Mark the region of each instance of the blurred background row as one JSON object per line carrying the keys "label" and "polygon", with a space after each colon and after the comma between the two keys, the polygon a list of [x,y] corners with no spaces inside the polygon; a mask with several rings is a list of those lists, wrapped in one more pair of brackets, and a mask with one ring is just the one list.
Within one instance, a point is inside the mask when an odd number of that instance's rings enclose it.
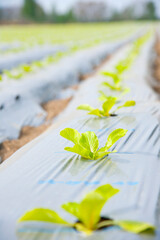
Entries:
{"label": "blurred background row", "polygon": [[0,0],[0,24],[13,23],[30,23],[34,22],[45,23],[56,23],[79,22],[98,22],[113,21],[136,20],[160,20],[160,0],[96,0],[35,0]]}

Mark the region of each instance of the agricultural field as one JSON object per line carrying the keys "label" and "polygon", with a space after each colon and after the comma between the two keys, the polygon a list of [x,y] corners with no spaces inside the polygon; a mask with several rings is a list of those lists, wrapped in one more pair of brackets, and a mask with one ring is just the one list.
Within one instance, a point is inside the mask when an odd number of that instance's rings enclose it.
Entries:
{"label": "agricultural field", "polygon": [[160,38],[159,23],[141,22],[130,22],[118,23],[106,23],[50,25],[6,25],[0,26],[0,191],[0,240],[65,240],[69,238],[74,240],[91,239],[114,240],[156,240],[160,239],[160,135]]}

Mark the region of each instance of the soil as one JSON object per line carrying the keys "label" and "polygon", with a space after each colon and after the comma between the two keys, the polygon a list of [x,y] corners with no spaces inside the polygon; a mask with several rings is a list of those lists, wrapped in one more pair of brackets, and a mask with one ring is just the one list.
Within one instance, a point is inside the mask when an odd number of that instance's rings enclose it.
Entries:
{"label": "soil", "polygon": [[80,81],[83,81],[87,79],[88,78],[93,77],[96,73],[97,71],[98,73],[99,68],[100,70],[102,66],[108,61],[109,61],[109,60],[112,56],[111,55],[109,56],[104,60],[97,66],[96,66],[92,72],[88,74],[82,75],[79,77]]}
{"label": "soil", "polygon": [[67,98],[69,99],[63,99],[53,100],[48,102],[44,104],[42,104],[43,109],[47,112],[48,115],[47,116],[46,120],[49,121],[47,120],[51,120],[55,117],[61,112],[65,109],[69,102],[70,102],[71,98]]}
{"label": "soil", "polygon": [[158,90],[156,91],[160,92],[160,38],[157,37],[156,41],[155,46],[156,57],[153,65],[153,72],[154,78],[155,78],[157,82],[157,86],[155,90]]}
{"label": "soil", "polygon": [[0,156],[2,160],[2,162],[8,158],[15,152],[20,148],[32,140],[37,137],[46,130],[48,129],[51,124],[49,120],[51,120],[61,112],[65,109],[69,102],[70,102],[71,98],[67,98],[69,99],[54,100],[50,101],[47,103],[43,104],[42,108],[43,107],[47,113],[46,122],[43,124],[37,127],[26,126],[22,128],[19,138],[14,140],[8,140],[4,142],[0,145]]}
{"label": "soil", "polygon": [[[37,137],[50,127],[51,123],[51,120],[63,111],[67,106],[71,100],[71,98],[66,98],[68,99],[63,99],[53,100],[46,103],[42,104],[42,106],[47,113],[47,115],[45,123],[37,127],[33,127],[27,126],[23,127],[20,133],[20,135],[18,139],[10,140],[8,140],[4,142],[0,145],[0,160],[3,162],[19,149],[29,142]],[[99,69],[112,57],[110,56],[104,60],[96,67],[94,69],[92,73],[86,75],[80,76],[80,81],[85,80],[86,80],[92,76],[94,76]],[[71,86],[72,89],[77,90],[78,90],[79,86],[79,84]]]}

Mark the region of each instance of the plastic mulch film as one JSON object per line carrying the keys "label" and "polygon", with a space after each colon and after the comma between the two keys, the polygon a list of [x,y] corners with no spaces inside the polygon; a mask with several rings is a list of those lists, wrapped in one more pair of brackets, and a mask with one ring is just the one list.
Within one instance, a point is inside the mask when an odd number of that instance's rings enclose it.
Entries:
{"label": "plastic mulch film", "polygon": [[0,51],[1,53],[5,53],[6,51],[11,50],[12,51],[13,50],[21,47],[21,43],[19,42],[16,42],[12,43],[0,43]]}
{"label": "plastic mulch film", "polygon": [[[131,94],[136,97],[137,104],[137,108],[142,109],[142,113],[138,113],[135,108],[134,112],[130,111],[119,112],[118,116],[100,119],[87,116],[83,113],[79,112],[73,110],[76,104],[88,103],[94,106],[96,96],[94,91],[89,90],[93,83],[92,79],[88,80],[82,87],[77,96],[71,103],[66,111],[58,118],[66,122],[57,127],[52,127],[44,134],[20,150],[0,166],[0,226],[1,240],[6,240],[10,239],[15,240],[54,240],[63,240],[71,239],[80,240],[85,239],[82,235],[74,229],[62,227],[52,224],[33,222],[24,222],[20,224],[16,224],[17,219],[23,215],[26,211],[40,207],[53,209],[68,221],[73,222],[77,220],[62,210],[60,206],[64,203],[72,201],[80,201],[85,194],[101,185],[109,183],[120,190],[119,194],[115,195],[111,202],[107,202],[102,212],[101,216],[108,217],[118,220],[128,220],[143,221],[152,224],[156,223],[155,215],[160,187],[160,161],[159,157],[160,147],[160,125],[154,114],[149,113],[147,109],[147,105],[143,108],[138,104],[143,104],[148,100],[148,96],[151,96],[151,111],[155,103],[156,96],[148,87],[144,80],[144,71],[139,77],[140,84],[148,89],[149,94],[138,92],[144,96],[133,94],[133,90],[131,87]],[[120,128],[128,129],[126,136],[119,140],[114,146],[112,150],[116,149],[118,153],[114,153],[99,160],[86,160],[72,153],[64,151],[64,147],[73,145],[68,141],[60,136],[59,132],[66,127],[76,128],[81,133],[87,131],[94,131],[99,139],[100,147],[105,144],[108,134],[115,129]],[[95,231],[90,237],[84,237],[88,240],[93,239],[111,240],[113,239],[124,240],[158,240],[160,237],[158,230],[155,235],[142,234],[140,235],[131,234],[123,231],[116,227],[112,227],[99,231]],[[143,61],[152,44],[152,41],[149,41],[140,55]],[[97,85],[104,78],[97,78]],[[127,84],[133,82],[133,79],[128,79]],[[109,67],[113,67],[113,60]],[[135,71],[136,64],[131,71]],[[87,89],[85,93],[81,90]],[[116,56],[115,62],[119,59]],[[124,51],[120,53],[124,56]],[[78,103],[78,99],[83,101]]]}
{"label": "plastic mulch film", "polygon": [[[15,230],[17,226],[17,234],[20,235],[20,239],[41,239],[41,230],[47,231],[48,227],[53,228],[53,232],[49,230],[50,239],[55,238],[54,233],[55,226],[34,224],[28,223],[16,226],[16,220],[26,211],[38,207],[44,207],[53,209],[58,212],[69,221],[73,219],[60,209],[61,204],[73,200],[78,201],[89,191],[103,184],[110,183],[121,191],[113,198],[112,203],[108,202],[104,208],[102,214],[104,217],[109,216],[114,219],[124,219],[142,221],[148,222],[154,225],[154,214],[159,191],[160,182],[158,154],[160,143],[158,122],[152,117],[148,115],[129,114],[107,119],[88,119],[90,118],[75,119],[74,121],[62,126],[58,129],[48,132],[47,136],[42,139],[36,145],[31,148],[12,164],[12,162],[3,164],[0,170],[0,190],[1,194],[0,201],[1,202],[0,209],[1,214],[0,217],[1,226],[0,224],[1,239],[16,239]],[[106,140],[109,133],[116,128],[127,128],[128,132],[126,136],[117,143],[114,147],[118,152],[96,161],[90,160],[85,160],[75,154],[70,153],[63,150],[65,146],[71,145],[59,135],[59,131],[67,127],[71,127],[83,132],[89,130],[93,130],[99,138],[101,147]],[[56,239],[67,239],[71,233],[78,239],[79,233],[69,230],[62,229],[58,234],[59,227],[56,227]],[[123,239],[130,239],[130,234],[124,233],[117,229],[111,229],[107,231],[110,240],[112,235],[115,231],[120,237],[122,233]],[[103,237],[107,237],[106,231],[100,233]],[[10,231],[6,231],[9,227]]]}
{"label": "plastic mulch film", "polygon": [[[149,113],[155,116],[160,122],[160,114],[159,97],[151,88],[147,82],[147,80],[151,73],[148,68],[149,63],[150,61],[149,54],[154,42],[154,39],[152,39],[146,44],[145,44],[141,51],[141,53],[136,60],[132,67],[125,75],[124,81],[126,86],[130,88],[130,92],[128,94],[124,95],[119,104],[123,104],[126,100],[135,100],[137,105],[132,108],[124,108],[117,111],[117,115],[124,112],[139,113]],[[112,72],[116,63],[123,59],[125,55],[127,55],[129,48],[127,48],[120,51],[102,68],[100,70],[97,76],[91,78],[81,84],[77,93],[73,100],[71,102],[62,114],[59,115],[57,120],[65,119],[68,118],[72,119],[75,117],[79,117],[84,116],[85,112],[83,111],[77,111],[76,108],[81,104],[89,104],[93,107],[100,107],[102,104],[102,102],[98,101],[99,94],[99,90],[103,90],[105,94],[109,96],[116,93],[111,92],[108,88],[103,87],[101,83],[107,79],[100,74],[100,73],[104,71],[108,71]],[[91,85],[92,87],[92,91],[89,91]]]}
{"label": "plastic mulch film", "polygon": [[[80,75],[89,72],[107,56],[112,53],[118,48],[124,44],[124,40],[122,43],[105,44],[88,50],[82,51],[78,53],[73,56],[62,59],[58,64],[52,65],[43,70],[42,70],[35,74],[32,74],[24,79],[20,81],[0,82],[0,89],[1,92],[0,97],[0,143],[7,139],[14,139],[18,137],[21,128],[26,125],[35,126],[41,124],[44,120],[46,114],[39,104],[55,98],[62,88],[78,83]],[[26,110],[30,108],[31,105],[30,111]]]}
{"label": "plastic mulch film", "polygon": [[0,72],[1,72],[6,69],[9,69],[14,68],[21,64],[25,64],[42,59],[49,55],[52,55],[59,51],[65,51],[66,49],[66,47],[62,46],[55,46],[46,45],[39,47],[39,46],[20,52],[16,53],[12,53],[4,55],[2,59],[0,61]]}
{"label": "plastic mulch film", "polygon": [[15,97],[15,103],[9,102],[10,103],[7,102],[5,106],[6,109],[3,112],[3,108],[0,112],[0,143],[4,142],[7,139],[15,139],[19,137],[19,134],[23,126],[38,126],[44,122],[47,114],[46,113],[37,103],[31,100],[27,99],[19,98],[18,94],[17,96],[17,100]]}

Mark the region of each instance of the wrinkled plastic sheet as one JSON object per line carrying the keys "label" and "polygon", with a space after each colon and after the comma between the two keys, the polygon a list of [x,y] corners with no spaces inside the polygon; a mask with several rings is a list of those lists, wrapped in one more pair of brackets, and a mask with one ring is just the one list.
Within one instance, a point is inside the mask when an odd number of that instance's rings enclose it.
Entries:
{"label": "wrinkled plastic sheet", "polygon": [[[49,67],[19,81],[1,82],[0,89],[1,92],[0,97],[0,107],[2,108],[0,111],[0,143],[7,139],[15,139],[19,135],[20,129],[24,126],[29,123],[34,126],[35,123],[41,124],[44,120],[44,111],[41,107],[40,104],[55,98],[59,96],[60,90],[73,84],[77,84],[81,75],[88,72],[92,71],[94,67],[100,63],[105,57],[112,53],[125,43],[122,43],[117,43],[102,45],[88,50],[82,51],[70,57],[66,57],[57,64]],[[37,115],[40,116],[37,122]],[[32,113],[30,107],[30,106],[32,106]],[[18,96],[19,101],[16,101]]]}
{"label": "wrinkled plastic sheet", "polygon": [[[147,94],[137,89],[137,93],[133,92],[134,85],[133,78],[127,80],[127,84],[131,84],[131,92],[137,101],[137,106],[128,112],[119,112],[118,116],[102,119],[86,116],[80,111],[74,111],[75,104],[86,103],[95,104],[95,82],[93,78],[83,83],[77,95],[59,119],[65,122],[58,127],[52,127],[44,134],[20,150],[0,166],[0,213],[0,231],[2,240],[10,239],[31,240],[49,240],[54,239],[58,240],[69,239],[81,240],[85,237],[73,229],[50,224],[33,222],[16,224],[16,220],[28,210],[38,207],[43,207],[50,208],[56,211],[68,221],[75,221],[75,219],[60,208],[61,204],[71,201],[80,201],[85,194],[103,184],[109,183],[121,190],[115,197],[105,205],[102,212],[102,216],[109,216],[115,220],[124,219],[148,222],[154,224],[160,185],[160,161],[159,157],[160,149],[160,125],[154,114],[149,113],[147,101],[151,99],[149,103],[152,110],[154,105],[159,103],[155,94],[148,86],[144,79],[145,68],[144,71],[140,71],[138,86],[140,85],[148,90]],[[66,127],[76,128],[79,132],[94,131],[100,139],[100,148],[105,144],[108,134],[113,130],[117,128],[124,128],[128,129],[127,135],[115,144],[112,150],[116,149],[118,152],[96,161],[89,160],[85,160],[75,154],[64,151],[64,147],[73,145],[59,135],[60,130]],[[114,227],[99,231],[94,232],[92,236],[84,238],[88,240],[91,239],[113,240],[111,239],[126,240],[158,240],[160,237],[158,229],[156,236],[143,234],[137,235],[128,233]],[[141,69],[147,66],[148,59],[145,54],[149,51],[152,43],[150,42],[145,47],[139,58],[145,61]],[[134,72],[137,67],[136,63],[130,72]],[[111,60],[109,67],[113,67],[114,60]],[[93,86],[93,92],[88,90]],[[120,55],[122,56],[125,53],[122,51]],[[114,59],[118,60],[118,54]],[[84,94],[88,91],[88,95]],[[139,109],[140,113],[135,109]],[[10,231],[6,231],[9,227]],[[86,89],[85,93],[82,92]]]}
{"label": "wrinkled plastic sheet", "polygon": [[8,136],[9,139],[17,139],[22,128],[22,126],[36,126],[34,127],[41,125],[45,120],[47,114],[46,113],[37,103],[32,101],[28,99],[21,99],[16,101],[19,103],[17,103],[12,105],[10,111],[10,108],[5,110],[6,111],[1,111],[0,116],[0,125],[1,123],[0,132],[0,143],[4,142]]}
{"label": "wrinkled plastic sheet", "polygon": [[30,63],[34,61],[40,60],[44,58],[49,55],[52,55],[59,51],[65,51],[67,47],[63,46],[55,46],[45,45],[43,46],[37,46],[27,50],[20,52],[16,53],[12,53],[4,55],[3,56],[0,60],[0,72],[7,69],[8,70],[16,67],[21,64],[25,64]]}
{"label": "wrinkled plastic sheet", "polygon": [[22,45],[18,42],[13,42],[15,43],[0,43],[0,52],[5,53],[5,51],[12,50],[13,49],[18,48]]}
{"label": "wrinkled plastic sheet", "polygon": [[[102,212],[102,216],[109,216],[114,219],[124,219],[142,221],[148,222],[154,225],[154,214],[159,191],[160,182],[158,153],[160,144],[159,131],[159,124],[154,118],[149,115],[143,114],[123,114],[117,117],[105,119],[93,119],[86,117],[69,122],[62,126],[58,129],[48,132],[47,136],[42,139],[35,146],[31,148],[13,163],[4,163],[0,169],[0,190],[1,194],[0,199],[1,203],[0,208],[1,213],[0,218],[1,225],[0,226],[1,239],[16,239],[15,228],[20,239],[68,239],[72,234],[75,239],[81,239],[81,235],[73,230],[53,226],[49,224],[28,223],[16,225],[16,220],[26,211],[38,207],[45,207],[53,209],[58,212],[69,221],[76,221],[72,217],[60,209],[61,204],[72,200],[79,201],[89,191],[103,184],[110,183],[115,187],[120,189],[120,193],[115,196],[112,201],[107,203]],[[72,127],[81,132],[89,130],[95,131],[100,140],[100,147],[104,144],[109,133],[116,128],[127,128],[128,132],[126,136],[117,143],[112,150],[116,149],[119,153],[110,154],[109,156],[97,161],[85,160],[76,155],[63,150],[65,146],[69,146],[71,144],[59,135],[59,131],[66,127]],[[118,233],[118,239],[140,239],[142,238],[121,231],[116,228],[112,228],[105,231],[94,233],[92,237],[100,236],[110,239]],[[145,237],[141,239],[150,239]],[[10,231],[6,231],[9,227]]]}
{"label": "wrinkled plastic sheet", "polygon": [[[122,97],[124,98],[119,101],[119,105],[122,105],[125,101],[130,100],[136,100],[136,106],[129,108],[124,108],[117,111],[117,114],[125,112],[133,112],[137,113],[139,112],[143,113],[147,112],[155,116],[160,122],[160,110],[159,95],[155,93],[148,83],[147,79],[150,77],[151,73],[149,68],[150,58],[149,54],[154,42],[154,39],[151,39],[142,49],[140,56],[136,60],[131,69],[125,74],[124,79],[124,84],[130,88],[130,92]],[[116,54],[110,61],[106,63],[106,65],[101,68],[97,75],[80,84],[79,88],[76,95],[65,110],[57,117],[56,121],[70,117],[70,119],[83,116],[86,113],[83,111],[77,111],[76,108],[81,104],[89,104],[95,108],[100,107],[102,103],[97,100],[100,95],[98,90],[103,90],[105,94],[109,96],[113,94],[115,95],[115,92],[112,92],[109,88],[103,87],[101,83],[107,79],[99,73],[106,71],[113,71],[115,65],[119,60],[123,59],[126,54],[126,57],[129,49],[126,48]],[[88,90],[92,87],[92,91]]]}

